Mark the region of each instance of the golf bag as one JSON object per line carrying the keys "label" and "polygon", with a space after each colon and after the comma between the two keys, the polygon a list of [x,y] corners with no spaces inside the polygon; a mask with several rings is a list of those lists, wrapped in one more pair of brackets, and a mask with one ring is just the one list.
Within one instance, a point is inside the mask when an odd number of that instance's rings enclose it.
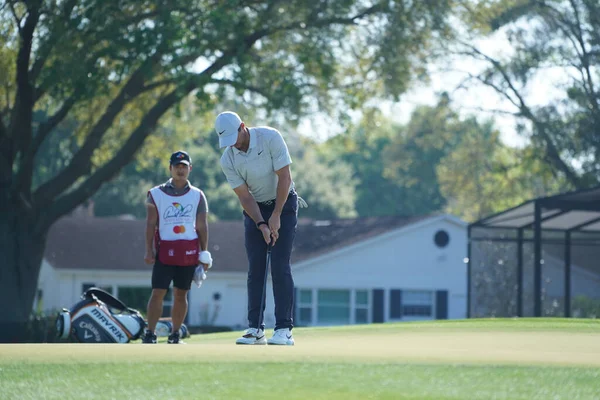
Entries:
{"label": "golf bag", "polygon": [[82,300],[69,309],[64,308],[57,317],[56,322],[57,336],[62,339],[66,339],[71,336],[79,342],[86,343],[127,343],[140,337],[146,325],[144,320],[139,311],[128,307],[121,301],[102,289],[96,288],[90,288],[81,295]]}

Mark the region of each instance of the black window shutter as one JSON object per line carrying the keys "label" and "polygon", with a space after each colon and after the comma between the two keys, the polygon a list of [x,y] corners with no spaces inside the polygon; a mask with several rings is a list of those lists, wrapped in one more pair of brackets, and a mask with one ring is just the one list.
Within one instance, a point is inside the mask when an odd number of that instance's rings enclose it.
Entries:
{"label": "black window shutter", "polygon": [[82,293],[84,293],[89,289],[96,286],[94,283],[83,283],[82,286]]}
{"label": "black window shutter", "polygon": [[373,298],[372,321],[374,323],[380,323],[384,322],[384,289],[373,289]]}
{"label": "black window shutter", "polygon": [[392,289],[390,292],[390,318],[397,319],[402,318],[402,291],[399,289]]}
{"label": "black window shutter", "polygon": [[448,319],[448,290],[438,290],[436,293],[436,319]]}

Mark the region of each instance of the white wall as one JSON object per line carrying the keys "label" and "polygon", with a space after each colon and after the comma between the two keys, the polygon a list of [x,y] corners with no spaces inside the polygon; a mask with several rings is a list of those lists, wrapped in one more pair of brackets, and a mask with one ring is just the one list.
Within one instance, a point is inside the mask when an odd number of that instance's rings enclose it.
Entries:
{"label": "white wall", "polygon": [[113,292],[118,297],[117,286],[151,287],[151,268],[147,271],[86,270],[59,270],[54,268],[44,260],[41,269],[38,284],[38,288],[43,289],[43,305],[45,310],[51,311],[63,308],[69,308],[79,301],[82,293],[82,285],[92,283],[100,287],[113,287]]}
{"label": "white wall", "polygon": [[[70,305],[61,305],[60,300],[61,292],[60,294],[58,278],[52,266],[44,259],[42,262],[38,279],[38,289],[42,289],[42,306],[45,313],[53,312],[54,311]],[[37,306],[34,302],[34,308]]]}
{"label": "white wall", "polygon": [[[207,279],[199,289],[193,284],[190,292],[189,299],[188,324],[192,326],[206,323],[205,319],[207,307],[209,319],[213,314],[214,309],[217,305],[219,309],[214,325],[235,327],[245,329],[247,326],[247,318],[246,273],[220,273],[216,271],[210,270],[207,275]],[[215,293],[221,294],[219,302],[215,301],[213,297]]]}
{"label": "white wall", "polygon": [[[379,236],[371,241],[347,247],[329,254],[294,265],[293,270],[295,284],[297,288],[348,289],[398,288],[403,289],[448,290],[448,318],[466,318],[466,265],[464,261],[466,254],[466,224],[451,218],[435,217],[420,223]],[[247,327],[247,308],[246,273],[222,273],[210,270],[206,281],[201,288],[191,287],[189,325],[201,324],[200,312],[207,307],[212,311],[215,304],[213,293],[221,293],[220,308],[215,324],[243,329]],[[265,323],[268,330],[275,325],[272,286],[270,280],[267,289],[267,304],[265,314]],[[445,229],[451,238],[448,246],[442,249],[436,247],[432,238],[439,229]],[[384,303],[386,320],[389,315],[389,292],[385,291]]]}
{"label": "white wall", "polygon": [[[294,265],[293,270],[295,284],[298,288],[327,289],[385,289],[448,290],[448,318],[464,318],[466,314],[466,266],[463,261],[466,254],[466,225],[455,218],[441,216],[428,219],[398,230],[381,235],[373,239]],[[69,308],[79,300],[83,283],[93,283],[98,286],[130,286],[151,287],[151,267],[146,271],[123,271],[55,270],[45,260],[40,275],[39,287],[44,290],[44,308]],[[218,302],[220,309],[213,324],[241,328],[247,327],[247,314],[246,272],[224,273],[215,269],[208,272],[208,278],[200,289],[193,285],[189,298],[189,308],[188,325],[200,325],[203,321],[201,313],[207,306],[212,313],[215,303],[213,293],[221,293],[221,298]],[[268,329],[274,326],[274,307],[271,283],[267,289],[267,309],[265,315],[265,323]],[[435,233],[441,229],[446,230],[451,238],[448,246],[442,249],[435,246],[433,239]],[[384,299],[385,319],[389,319],[389,292],[386,290]]]}
{"label": "white wall", "polygon": [[[448,319],[466,318],[466,265],[464,261],[466,254],[466,225],[454,222],[454,218],[435,217],[385,234],[356,245],[298,264],[294,270],[295,285],[299,288],[340,289],[385,289],[384,308],[385,321],[389,319],[389,289],[440,290],[448,290]],[[437,248],[433,239],[436,232],[441,229],[447,230],[451,240],[445,248]]]}
{"label": "white wall", "polygon": [[[79,301],[82,293],[82,285],[92,283],[100,287],[112,287],[114,294],[118,297],[118,286],[144,287],[151,288],[151,267],[147,271],[87,270],[59,270],[52,267],[48,262],[44,260],[40,272],[38,288],[43,290],[43,307],[45,312],[53,312],[62,308],[70,308]],[[231,273],[227,274],[210,271],[206,282],[199,288],[192,284],[189,300],[188,322],[189,326],[202,324],[201,311],[208,306],[212,309],[215,304],[213,294],[217,292],[221,294],[221,298],[219,302],[220,309],[214,324],[217,325],[237,327],[246,327],[247,323],[246,314],[246,273]]]}

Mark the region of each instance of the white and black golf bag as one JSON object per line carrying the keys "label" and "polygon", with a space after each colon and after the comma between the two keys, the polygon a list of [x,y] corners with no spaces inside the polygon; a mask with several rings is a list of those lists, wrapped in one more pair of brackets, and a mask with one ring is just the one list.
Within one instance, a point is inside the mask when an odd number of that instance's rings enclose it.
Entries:
{"label": "white and black golf bag", "polygon": [[102,289],[96,288],[90,288],[81,295],[82,300],[69,309],[63,309],[57,317],[56,322],[57,336],[64,340],[71,336],[79,342],[86,343],[127,343],[140,337],[146,325],[145,321],[139,311],[128,307],[121,301]]}

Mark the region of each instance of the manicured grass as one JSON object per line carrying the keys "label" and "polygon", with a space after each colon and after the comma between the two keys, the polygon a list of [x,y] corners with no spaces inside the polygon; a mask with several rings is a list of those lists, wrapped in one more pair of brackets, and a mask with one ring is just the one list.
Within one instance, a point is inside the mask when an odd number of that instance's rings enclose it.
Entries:
{"label": "manicured grass", "polygon": [[600,370],[588,368],[509,367],[450,365],[361,364],[357,363],[265,363],[258,360],[251,362],[227,363],[155,363],[134,362],[130,363],[33,365],[29,364],[1,366],[0,390],[3,399],[246,399],[255,397],[265,399],[363,399],[368,398],[409,399],[571,399],[598,399]]}
{"label": "manicured grass", "polygon": [[333,328],[299,328],[294,330],[297,343],[295,347],[235,346],[233,342],[239,332],[193,336],[186,346],[150,345],[94,345],[70,344],[0,345],[0,399],[251,399],[461,399],[600,399],[600,322],[593,320],[535,319],[519,320],[504,319],[370,325]]}

